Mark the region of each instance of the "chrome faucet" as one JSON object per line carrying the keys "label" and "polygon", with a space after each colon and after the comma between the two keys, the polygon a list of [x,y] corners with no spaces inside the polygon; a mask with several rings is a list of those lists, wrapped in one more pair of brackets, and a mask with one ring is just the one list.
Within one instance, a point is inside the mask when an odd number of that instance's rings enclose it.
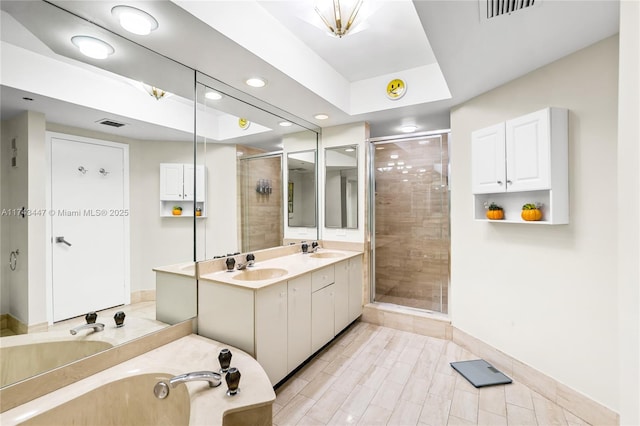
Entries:
{"label": "chrome faucet", "polygon": [[84,324],[74,328],[70,330],[70,334],[72,335],[76,335],[78,331],[80,331],[86,329],[91,329],[95,332],[103,331],[104,329],[104,324],[100,323],[87,323],[89,324]]}
{"label": "chrome faucet", "polygon": [[169,383],[173,389],[174,388],[181,383],[184,383],[194,381],[206,381],[209,383],[209,387],[218,387],[221,383],[221,376],[219,373],[211,371],[199,371],[197,372],[193,372],[180,375],[174,377],[169,380]]}

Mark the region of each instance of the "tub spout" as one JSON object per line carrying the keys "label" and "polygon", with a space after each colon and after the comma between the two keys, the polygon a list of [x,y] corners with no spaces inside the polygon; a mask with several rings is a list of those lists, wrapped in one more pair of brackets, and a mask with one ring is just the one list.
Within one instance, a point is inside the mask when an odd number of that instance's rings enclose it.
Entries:
{"label": "tub spout", "polygon": [[172,388],[175,388],[178,384],[193,381],[207,381],[210,387],[218,387],[221,383],[221,374],[211,371],[198,371],[175,376],[168,381]]}
{"label": "tub spout", "polygon": [[80,331],[86,329],[91,329],[95,332],[103,331],[104,329],[104,324],[100,323],[92,323],[88,324],[84,324],[80,326],[74,328],[70,330],[71,335],[76,335],[78,331]]}

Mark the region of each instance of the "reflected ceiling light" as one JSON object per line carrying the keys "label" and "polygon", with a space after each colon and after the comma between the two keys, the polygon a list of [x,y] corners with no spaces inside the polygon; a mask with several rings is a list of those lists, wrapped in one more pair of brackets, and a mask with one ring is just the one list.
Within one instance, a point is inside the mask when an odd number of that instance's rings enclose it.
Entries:
{"label": "reflected ceiling light", "polygon": [[389,161],[388,166],[393,166],[396,164],[394,162],[390,162]]}
{"label": "reflected ceiling light", "polygon": [[390,157],[392,159],[396,159],[400,156],[397,154],[391,154]]}
{"label": "reflected ceiling light", "polygon": [[426,169],[423,168],[418,170],[420,171],[418,172],[422,173],[426,172]]}
{"label": "reflected ceiling light", "polygon": [[402,173],[403,174],[408,174],[408,171],[407,170],[403,170]]}
{"label": "reflected ceiling light", "polygon": [[115,52],[114,48],[109,44],[99,39],[89,36],[79,35],[71,38],[72,43],[80,50],[80,52],[86,56],[96,59],[104,59]]}
{"label": "reflected ceiling light", "polygon": [[168,92],[164,90],[148,84],[142,82],[142,86],[146,92],[157,100],[159,100],[163,98],[171,96],[172,95]]}
{"label": "reflected ceiling light", "polygon": [[111,11],[112,15],[118,19],[120,24],[125,30],[138,35],[147,35],[158,28],[158,22],[153,16],[142,10],[128,6],[120,5],[112,8]]}
{"label": "reflected ceiling light", "polygon": [[399,161],[398,160],[397,165],[402,166],[405,164],[404,161]]}
{"label": "reflected ceiling light", "polygon": [[279,125],[283,127],[288,127],[292,126],[292,123],[287,121],[281,121],[283,122],[279,122]]}
{"label": "reflected ceiling light", "polygon": [[[364,0],[318,0],[314,9],[328,29],[330,34],[341,39],[351,29],[362,4]],[[345,17],[347,20],[343,21]]]}
{"label": "reflected ceiling light", "polygon": [[386,148],[382,147],[376,147],[376,150],[383,150]]}
{"label": "reflected ceiling light", "polygon": [[324,120],[329,118],[328,114],[320,113],[318,114],[317,114],[313,117],[319,120]]}
{"label": "reflected ceiling light", "polygon": [[346,147],[345,152],[353,152],[356,150],[353,148],[347,148]]}
{"label": "reflected ceiling light", "polygon": [[416,131],[418,127],[414,125],[407,125],[400,128],[401,132],[405,133],[409,133],[414,132]]}
{"label": "reflected ceiling light", "polygon": [[257,77],[253,77],[248,79],[244,82],[251,87],[259,88],[263,87],[266,85],[266,81],[264,79]]}
{"label": "reflected ceiling light", "polygon": [[212,100],[218,100],[222,99],[223,96],[219,93],[214,91],[209,91],[205,93],[205,98]]}

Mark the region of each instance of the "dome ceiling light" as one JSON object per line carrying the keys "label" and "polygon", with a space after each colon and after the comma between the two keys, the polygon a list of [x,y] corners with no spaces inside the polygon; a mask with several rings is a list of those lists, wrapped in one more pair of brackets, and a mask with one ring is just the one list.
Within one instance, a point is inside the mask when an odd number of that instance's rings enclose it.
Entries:
{"label": "dome ceiling light", "polygon": [[84,55],[94,59],[105,59],[116,51],[110,44],[109,44],[99,39],[89,36],[79,35],[71,38],[71,41],[80,51]]}
{"label": "dome ceiling light", "polygon": [[142,10],[128,6],[120,5],[112,8],[111,12],[119,21],[122,28],[134,34],[141,35],[147,35],[158,28],[158,22],[153,16]]}
{"label": "dome ceiling light", "polygon": [[[331,35],[341,38],[346,34],[352,26],[364,0],[318,0],[314,9],[317,14],[318,14],[329,31]],[[348,17],[346,22],[343,21],[343,17]]]}

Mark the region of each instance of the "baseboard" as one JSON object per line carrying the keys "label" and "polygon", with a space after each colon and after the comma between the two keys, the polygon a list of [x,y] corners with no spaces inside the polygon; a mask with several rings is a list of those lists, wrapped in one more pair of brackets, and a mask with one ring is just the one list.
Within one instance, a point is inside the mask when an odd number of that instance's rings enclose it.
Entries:
{"label": "baseboard", "polygon": [[446,315],[379,303],[372,303],[364,306],[361,321],[409,332],[452,341],[465,349],[490,363],[513,379],[525,385],[542,396],[591,424],[596,425],[620,425],[619,414],[537,370],[508,355],[503,353],[484,342],[452,326],[450,321]]}
{"label": "baseboard", "polygon": [[156,290],[141,290],[139,291],[135,291],[131,293],[131,304],[152,301],[156,300]]}

